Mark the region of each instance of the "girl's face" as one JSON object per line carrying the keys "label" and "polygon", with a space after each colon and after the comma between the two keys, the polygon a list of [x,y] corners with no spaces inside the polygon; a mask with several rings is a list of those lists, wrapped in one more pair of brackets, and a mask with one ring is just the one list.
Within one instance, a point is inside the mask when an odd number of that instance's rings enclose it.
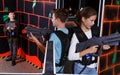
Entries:
{"label": "girl's face", "polygon": [[84,18],[83,16],[82,21],[83,21],[82,25],[83,25],[88,29],[90,29],[94,24],[97,16],[95,15],[92,16],[88,18]]}

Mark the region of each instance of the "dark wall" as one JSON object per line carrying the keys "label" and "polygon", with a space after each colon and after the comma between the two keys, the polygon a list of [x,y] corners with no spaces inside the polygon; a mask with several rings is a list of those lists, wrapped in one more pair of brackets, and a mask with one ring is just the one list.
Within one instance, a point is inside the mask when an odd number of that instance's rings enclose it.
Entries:
{"label": "dark wall", "polygon": [[[18,21],[20,26],[19,35],[19,48],[22,48],[20,49],[19,50],[23,49],[21,50],[23,51],[25,55],[30,56],[28,57],[34,56],[39,59],[40,62],[37,62],[39,63],[43,63],[44,58],[44,54],[40,51],[35,43],[29,40],[26,36],[27,35],[22,34],[21,32],[25,27],[29,25],[32,26],[36,27],[43,28],[45,27],[49,29],[53,29],[53,28],[50,18],[48,16],[52,9],[54,9],[56,4],[55,0],[37,0],[36,5],[33,7],[32,7],[34,3],[32,2],[34,1],[28,0],[0,0],[0,6],[1,4],[0,9],[0,54],[3,53],[5,53],[9,51],[9,49],[6,37],[4,32],[3,31],[4,24],[3,17],[3,16],[9,14],[4,10],[6,7],[10,10],[8,11],[15,11],[16,17],[16,18]],[[35,63],[33,62],[33,64],[38,64],[36,63]],[[4,47],[3,44],[3,43],[5,43]],[[30,61],[32,62],[31,60],[33,60],[32,58]],[[28,60],[27,57],[26,60]],[[19,55],[22,56],[24,55]],[[22,51],[18,51],[20,52]],[[21,53],[17,53],[19,54]],[[40,66],[39,64],[38,66]]]}
{"label": "dark wall", "polygon": [[[28,25],[37,27],[41,28],[45,28],[44,27],[49,29],[53,29],[52,25],[50,25],[51,21],[49,17],[48,16],[51,11],[51,10],[55,8],[55,0],[50,0],[52,1],[46,0],[44,0],[40,1],[42,0],[37,1],[36,5],[33,7],[32,8],[33,2],[31,1],[21,0],[17,0],[18,4],[17,8],[16,9],[18,14],[19,12],[20,18],[19,16],[20,27],[21,25],[21,30],[25,28],[24,27]],[[27,37],[22,34],[20,34],[20,37],[22,42],[20,43],[21,45],[21,47],[26,54],[32,56],[37,56],[40,60],[40,61],[44,62],[43,61],[44,54],[38,49],[37,50],[37,45],[33,42],[28,39],[25,38]]]}
{"label": "dark wall", "polygon": [[[118,32],[120,33],[120,0],[105,0],[104,12],[103,21],[102,28],[103,26],[102,33],[103,36],[108,35],[113,33]],[[116,46],[111,47],[111,49],[107,51],[103,51],[102,55],[100,57],[99,74],[102,75],[120,75],[120,59],[119,61],[120,57],[120,45]]]}

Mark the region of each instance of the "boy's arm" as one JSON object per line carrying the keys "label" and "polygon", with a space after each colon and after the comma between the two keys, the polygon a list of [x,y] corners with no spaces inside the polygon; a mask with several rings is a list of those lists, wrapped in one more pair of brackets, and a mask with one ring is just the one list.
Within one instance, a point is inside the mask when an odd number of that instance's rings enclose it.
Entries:
{"label": "boy's arm", "polygon": [[44,54],[45,52],[45,47],[35,36],[31,33],[30,32],[31,38],[37,45]]}

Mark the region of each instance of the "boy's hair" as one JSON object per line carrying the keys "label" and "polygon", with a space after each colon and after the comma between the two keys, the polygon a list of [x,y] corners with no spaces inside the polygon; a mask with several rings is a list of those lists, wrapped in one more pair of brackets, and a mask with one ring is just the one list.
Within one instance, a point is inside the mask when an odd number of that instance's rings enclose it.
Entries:
{"label": "boy's hair", "polygon": [[8,14],[11,13],[13,13],[15,16],[15,12],[13,11],[9,11]]}
{"label": "boy's hair", "polygon": [[15,15],[15,11],[14,10],[10,10],[9,12],[8,10],[8,15],[10,13],[14,13]]}
{"label": "boy's hair", "polygon": [[65,9],[62,8],[58,9],[53,9],[52,11],[52,15],[54,13],[56,18],[59,18],[62,22],[66,22],[68,17],[68,11]]}

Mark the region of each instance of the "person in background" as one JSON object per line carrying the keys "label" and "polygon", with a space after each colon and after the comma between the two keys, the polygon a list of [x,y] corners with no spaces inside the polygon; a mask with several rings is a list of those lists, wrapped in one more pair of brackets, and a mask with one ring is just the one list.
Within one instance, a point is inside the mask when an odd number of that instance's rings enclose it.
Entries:
{"label": "person in background", "polygon": [[16,62],[15,62],[17,55],[18,39],[18,29],[19,27],[17,21],[15,19],[15,13],[11,11],[11,13],[10,11],[8,15],[9,19],[10,20],[6,21],[4,28],[4,31],[6,34],[9,46],[10,52],[10,56],[7,60],[6,58],[6,61],[12,61],[12,66],[16,65]]}
{"label": "person in background", "polygon": [[[87,7],[83,8],[80,12],[79,10],[76,16],[77,22],[77,26],[74,30],[74,32],[71,40],[71,44],[69,50],[68,56],[69,60],[74,61],[74,65],[73,72],[74,74],[78,74],[93,75],[98,75],[97,72],[97,63],[98,57],[96,56],[91,56],[88,54],[95,53],[96,53],[98,49],[98,45],[95,45],[90,47],[86,49],[81,51],[82,52],[76,52],[76,47],[77,43],[83,42],[95,36],[98,37],[99,37],[99,29],[95,24],[94,26],[95,22],[95,21],[97,17],[97,13],[93,8],[89,7]],[[105,50],[109,49],[111,47],[108,45],[104,45],[103,48]],[[89,60],[87,60],[87,56],[89,56]]]}

